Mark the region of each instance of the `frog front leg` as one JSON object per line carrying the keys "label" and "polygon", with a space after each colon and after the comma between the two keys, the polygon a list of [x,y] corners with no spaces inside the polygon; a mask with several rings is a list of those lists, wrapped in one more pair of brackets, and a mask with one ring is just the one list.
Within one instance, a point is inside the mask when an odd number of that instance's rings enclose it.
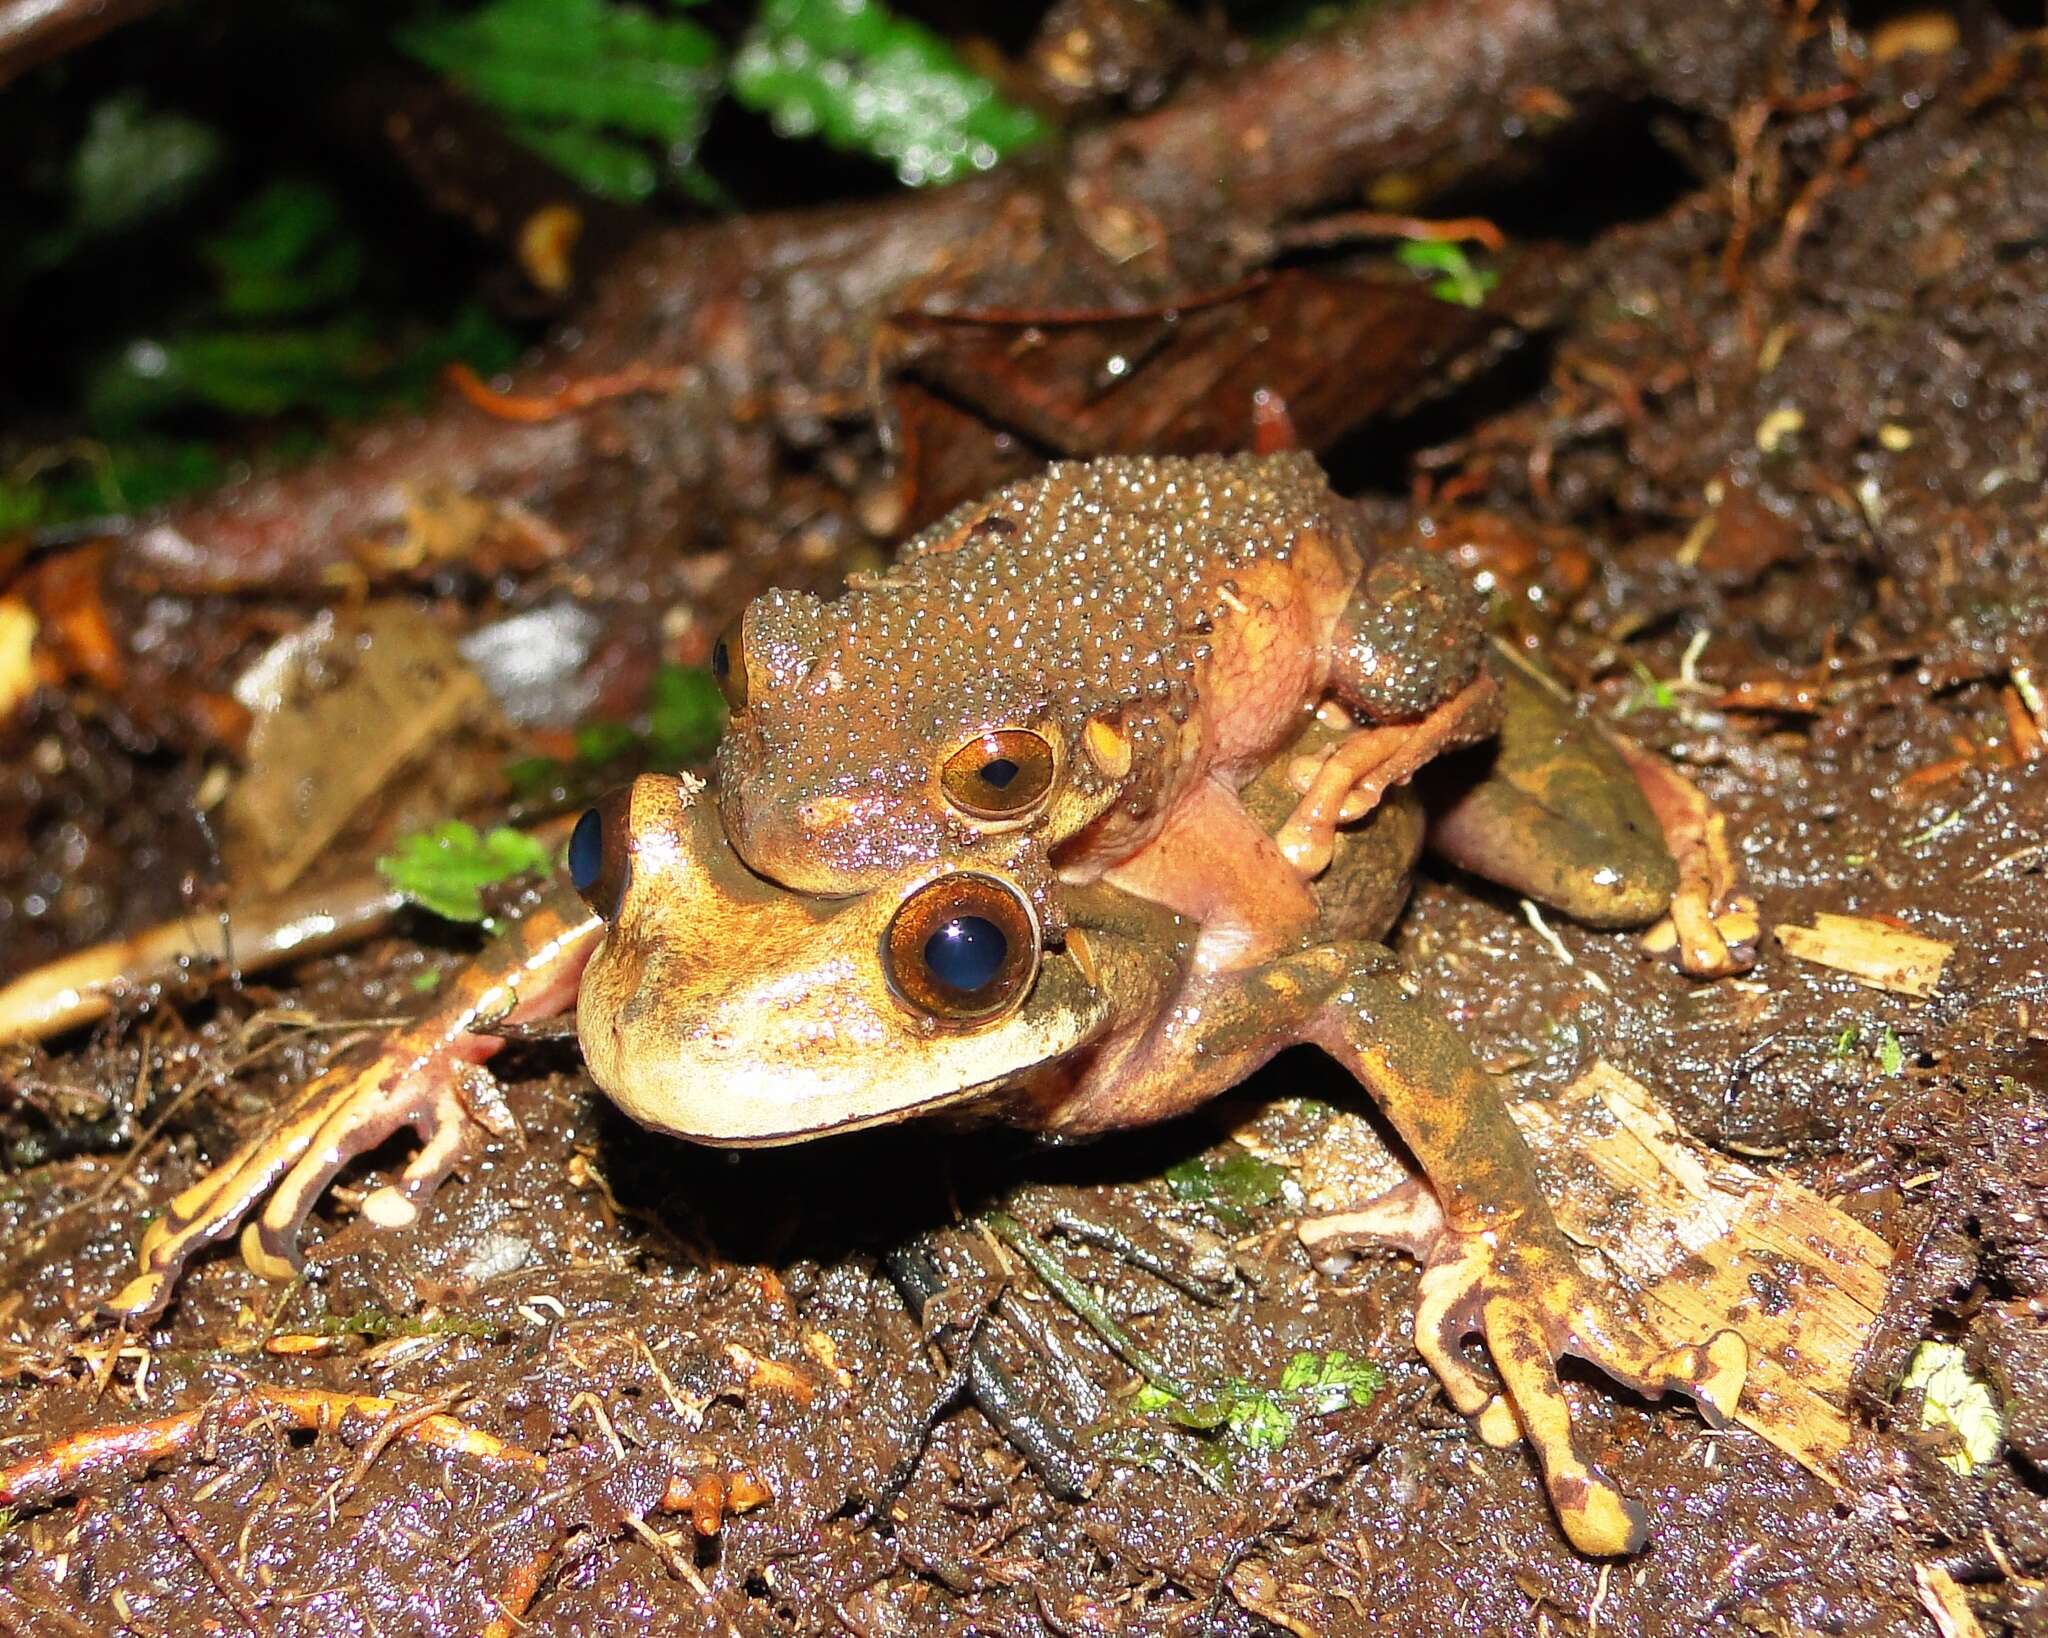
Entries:
{"label": "frog front leg", "polygon": [[[1579,1356],[1648,1398],[1674,1390],[1689,1395],[1717,1427],[1732,1414],[1748,1367],[1747,1346],[1726,1330],[1701,1344],[1666,1350],[1644,1339],[1639,1319],[1581,1269],[1540,1194],[1528,1149],[1480,1065],[1448,1022],[1406,992],[1394,957],[1377,944],[1347,943],[1317,947],[1247,971],[1194,979],[1159,1026],[1121,1050],[1112,1042],[1053,1124],[1069,1130],[1098,1129],[1156,1119],[1197,1103],[1289,1044],[1320,1045],[1371,1092],[1416,1160],[1436,1197],[1442,1223],[1425,1213],[1409,1213],[1424,1269],[1415,1325],[1415,1344],[1459,1410],[1477,1419],[1481,1437],[1496,1445],[1527,1438],[1568,1539],[1588,1555],[1636,1552],[1645,1541],[1646,1517],[1578,1448],[1555,1365],[1565,1355]],[[1474,1335],[1484,1340],[1499,1386],[1467,1358],[1463,1344]]]}
{"label": "frog front leg", "polygon": [[138,1253],[139,1272],[105,1307],[110,1316],[137,1320],[161,1311],[191,1256],[228,1235],[261,1207],[242,1233],[242,1253],[250,1268],[269,1279],[289,1278],[301,1266],[297,1235],[317,1199],[347,1164],[409,1126],[423,1144],[395,1181],[376,1190],[363,1201],[363,1216],[383,1228],[411,1222],[458,1160],[490,1132],[502,1135],[515,1129],[483,1065],[504,1043],[492,1030],[554,1015],[572,1002],[582,970],[604,927],[566,884],[560,884],[456,977],[444,1002],[426,1017],[391,1036],[365,1066],[333,1068],[312,1082],[271,1125],[173,1200],[145,1232]]}

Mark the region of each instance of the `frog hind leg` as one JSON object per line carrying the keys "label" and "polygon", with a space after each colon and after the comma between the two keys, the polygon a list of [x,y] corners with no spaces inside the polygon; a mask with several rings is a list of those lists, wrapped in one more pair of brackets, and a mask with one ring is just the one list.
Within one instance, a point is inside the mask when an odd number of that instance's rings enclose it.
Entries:
{"label": "frog hind leg", "polygon": [[1749,966],[1759,932],[1754,902],[1741,888],[1722,819],[1677,769],[1578,716],[1562,689],[1525,660],[1503,649],[1496,667],[1503,700],[1503,724],[1491,750],[1429,772],[1432,849],[1452,863],[1597,927],[1644,927],[1671,912],[1679,921],[1674,945],[1683,969],[1698,976],[1716,976]]}
{"label": "frog hind leg", "polygon": [[[1538,1186],[1528,1149],[1481,1066],[1449,1023],[1404,990],[1395,958],[1375,943],[1324,944],[1240,971],[1196,975],[1161,1013],[1161,1022],[1106,1050],[1042,1124],[1070,1132],[1098,1131],[1167,1117],[1207,1099],[1291,1043],[1318,1044],[1366,1086],[1409,1148],[1436,1199],[1434,1215],[1411,1196],[1387,1198],[1363,1227],[1415,1250],[1425,1265],[1414,1340],[1453,1402],[1495,1446],[1527,1438],[1568,1538],[1592,1556],[1636,1551],[1644,1540],[1645,1516],[1578,1448],[1555,1366],[1565,1354],[1581,1357],[1647,1398],[1675,1390],[1691,1397],[1716,1427],[1732,1414],[1748,1368],[1748,1348],[1738,1334],[1725,1330],[1699,1344],[1669,1349],[1647,1339],[1625,1300],[1587,1276],[1558,1229]],[[1467,1357],[1464,1344],[1473,1335],[1483,1339],[1498,1381]],[[1106,980],[1115,981],[1114,938],[1104,936],[1096,960]]]}
{"label": "frog hind leg", "polygon": [[164,1309],[185,1266],[197,1252],[231,1235],[253,1214],[240,1241],[245,1262],[266,1278],[287,1279],[300,1268],[298,1233],[320,1195],[347,1164],[409,1126],[423,1143],[396,1180],[365,1197],[361,1212],[379,1228],[410,1223],[458,1161],[485,1133],[515,1130],[483,1065],[504,1043],[488,1030],[549,1016],[566,1006],[603,926],[561,885],[458,976],[441,1006],[387,1040],[368,1064],[331,1070],[311,1083],[270,1126],[170,1202],[141,1239],[137,1273],[103,1308],[111,1318],[145,1319]]}
{"label": "frog hind leg", "polygon": [[[1748,1367],[1748,1347],[1736,1333],[1724,1330],[1700,1344],[1666,1348],[1644,1338],[1641,1322],[1616,1295],[1583,1271],[1540,1194],[1527,1148],[1482,1069],[1451,1025],[1403,990],[1392,960],[1374,946],[1352,946],[1333,952],[1343,963],[1338,980],[1301,1026],[1301,1037],[1319,1045],[1368,1087],[1422,1168],[1442,1207],[1442,1230],[1427,1250],[1415,1328],[1418,1350],[1437,1373],[1454,1405],[1475,1419],[1488,1444],[1507,1445],[1519,1433],[1530,1445],[1566,1534],[1579,1550],[1595,1556],[1635,1552],[1644,1543],[1647,1518],[1579,1449],[1555,1365],[1565,1355],[1579,1356],[1646,1398],[1673,1391],[1689,1395],[1716,1427],[1731,1417]],[[1499,1380],[1499,1391],[1464,1355],[1471,1336],[1482,1338]]]}

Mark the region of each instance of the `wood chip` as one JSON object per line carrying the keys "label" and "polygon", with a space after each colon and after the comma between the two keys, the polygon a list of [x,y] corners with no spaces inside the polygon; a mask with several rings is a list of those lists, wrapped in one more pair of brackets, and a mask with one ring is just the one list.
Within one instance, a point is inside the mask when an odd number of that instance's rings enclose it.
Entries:
{"label": "wood chip", "polygon": [[1850,1369],[1882,1305],[1892,1253],[1881,1238],[1806,1188],[1740,1164],[1686,1138],[1647,1089],[1607,1063],[1598,1063],[1553,1100],[1518,1104],[1512,1111],[1533,1149],[1562,1230],[1631,1278],[1652,1331],[1669,1347],[1700,1340],[1720,1327],[1734,1328],[1749,1342],[1753,1360],[1736,1419],[1831,1484],[1840,1482],[1836,1463],[1852,1432],[1847,1407]]}
{"label": "wood chip", "polygon": [[1916,1566],[1915,1577],[1918,1599],[1928,1612],[1942,1638],[1982,1638],[1982,1629],[1960,1585],[1949,1572],[1935,1565]]}
{"label": "wood chip", "polygon": [[1873,918],[1817,913],[1812,927],[1780,926],[1776,934],[1788,952],[1797,958],[1840,971],[1866,986],[1924,999],[1933,995],[1940,982],[1946,960],[1954,950],[1951,943],[1919,935]]}
{"label": "wood chip", "polygon": [[11,717],[35,690],[38,680],[33,660],[33,652],[38,626],[35,616],[25,603],[17,597],[0,598],[0,720]]}
{"label": "wood chip", "polygon": [[[1553,1098],[1516,1104],[1510,1111],[1531,1147],[1543,1189],[1566,1236],[1587,1251],[1589,1273],[1606,1283],[1625,1276],[1653,1338],[1669,1348],[1700,1341],[1721,1328],[1733,1328],[1749,1342],[1753,1360],[1736,1419],[1820,1477],[1839,1484],[1838,1459],[1852,1432],[1847,1410],[1850,1369],[1882,1305],[1892,1252],[1882,1239],[1808,1189],[1728,1159],[1686,1137],[1647,1089],[1607,1063],[1599,1063]],[[1352,1209],[1407,1175],[1372,1137],[1368,1121],[1338,1116],[1303,1160],[1300,1176],[1315,1208]],[[1354,1179],[1341,1196],[1332,1186],[1341,1167]],[[1314,1241],[1314,1221],[1300,1225],[1305,1242]]]}

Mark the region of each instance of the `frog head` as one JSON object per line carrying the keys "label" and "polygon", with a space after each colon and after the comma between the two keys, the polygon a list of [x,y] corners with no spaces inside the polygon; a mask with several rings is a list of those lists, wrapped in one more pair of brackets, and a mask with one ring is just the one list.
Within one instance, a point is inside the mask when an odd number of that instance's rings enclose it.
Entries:
{"label": "frog head", "polygon": [[713,666],[731,710],[718,755],[718,802],[729,843],[753,871],[789,889],[827,897],[869,892],[923,860],[1002,856],[1028,835],[1043,857],[1115,803],[1132,760],[1117,725],[1078,708],[1057,656],[1034,646],[1030,614],[1012,602],[995,609],[969,598],[904,595],[895,584],[877,580],[828,603],[803,594],[771,593],[750,607],[714,650]]}
{"label": "frog head", "polygon": [[1028,883],[1015,860],[917,861],[878,870],[866,891],[831,898],[794,890],[754,872],[729,844],[716,801],[689,776],[646,775],[586,815],[571,846],[571,874],[607,929],[582,981],[577,1024],[590,1071],[608,1096],[643,1124],[708,1144],[763,1145],[892,1121],[971,1100],[1028,1095],[1106,1027],[1112,1007],[1073,952],[1049,944]]}

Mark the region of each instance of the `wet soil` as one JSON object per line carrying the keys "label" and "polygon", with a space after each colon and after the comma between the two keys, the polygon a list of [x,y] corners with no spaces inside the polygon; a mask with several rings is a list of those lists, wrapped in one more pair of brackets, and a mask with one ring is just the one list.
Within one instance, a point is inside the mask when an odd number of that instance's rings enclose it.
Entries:
{"label": "wet soil", "polygon": [[[358,1175],[315,1216],[309,1279],[280,1290],[222,1255],[198,1266],[166,1320],[132,1341],[91,1326],[92,1303],[119,1285],[140,1223],[374,1020],[419,1009],[422,983],[474,946],[423,916],[355,952],[0,1059],[14,1172],[0,1193],[0,1460],[85,1429],[162,1416],[264,1383],[429,1399],[470,1425],[551,1459],[544,1477],[364,1433],[219,1425],[180,1458],[96,1475],[76,1500],[24,1510],[0,1538],[0,1626],[24,1632],[482,1632],[536,1561],[546,1566],[526,1621],[547,1632],[1329,1634],[1377,1631],[1926,1633],[1929,1572],[1950,1574],[1986,1630],[2045,1630],[2048,1601],[2048,758],[2028,754],[2019,681],[2048,682],[2048,93],[2033,69],[1993,77],[1925,62],[1858,124],[1824,108],[1734,130],[1734,170],[1585,248],[1581,293],[1513,394],[1467,419],[1385,429],[1332,457],[1339,485],[1384,480],[1388,445],[1407,448],[1389,527],[1536,542],[1560,579],[1519,601],[1591,708],[1686,768],[1725,812],[1769,925],[1831,912],[1890,918],[1956,947],[1934,998],[1884,994],[1766,944],[1745,978],[1697,983],[1619,935],[1529,921],[1511,898],[1441,874],[1421,882],[1394,942],[1515,1099],[1552,1093],[1602,1057],[1654,1088],[1692,1135],[1811,1185],[1885,1238],[1899,1259],[1886,1310],[1864,1358],[1843,1485],[1830,1487],[1763,1443],[1581,1377],[1568,1384],[1587,1444],[1652,1511],[1652,1547],[1634,1561],[1590,1564],[1562,1542],[1525,1452],[1489,1450],[1445,1404],[1408,1340],[1416,1273],[1392,1254],[1319,1274],[1292,1235],[1300,1187],[1205,1202],[1167,1174],[1193,1160],[1294,1152],[1356,1095],[1314,1054],[1289,1054],[1217,1107],[1163,1129],[1060,1152],[1001,1133],[900,1129],[759,1155],[718,1155],[643,1136],[602,1102],[566,1043],[521,1045],[500,1071],[524,1141],[493,1141],[407,1230],[374,1232],[350,1210],[377,1172]],[[219,689],[257,637],[311,610],[183,599],[137,611],[156,708],[82,715],[46,695],[0,762],[0,930],[6,971],[176,909],[209,863],[191,808],[206,767],[163,728],[177,694]],[[1001,1204],[1180,1376],[1272,1382],[1301,1350],[1379,1362],[1387,1381],[1369,1405],[1303,1418],[1274,1450],[1181,1430],[1130,1409],[1133,1371],[973,1220]],[[975,1408],[943,1414],[917,1451],[949,1366],[882,1271],[887,1249],[920,1232],[1039,1407],[1102,1467],[1086,1501],[1060,1500]],[[1923,1339],[1957,1340],[2000,1404],[2006,1447],[1969,1475],[1951,1472],[1897,1377]],[[704,1535],[652,1504],[677,1468],[753,1475],[770,1496]],[[629,636],[690,589],[673,565],[620,560],[584,572],[637,593],[594,605]],[[1087,1217],[1215,1286],[1206,1302],[1055,1223]],[[557,591],[511,576],[443,602],[474,619]],[[848,498],[826,544],[858,538]],[[279,1025],[280,1001],[327,1027]]]}

